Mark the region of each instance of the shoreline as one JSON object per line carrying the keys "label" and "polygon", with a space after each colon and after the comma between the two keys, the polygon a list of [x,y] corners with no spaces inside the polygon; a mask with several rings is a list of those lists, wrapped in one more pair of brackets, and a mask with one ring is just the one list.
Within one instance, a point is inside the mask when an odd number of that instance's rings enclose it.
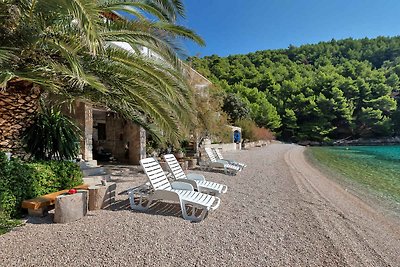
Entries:
{"label": "shoreline", "polygon": [[314,157],[309,149],[305,149],[303,153],[305,158],[310,165],[319,171],[329,179],[337,183],[344,188],[365,202],[377,209],[381,209],[388,215],[396,219],[400,220],[400,209],[399,203],[389,197],[385,196],[380,196],[378,192],[368,188],[349,177],[341,173],[337,170],[328,166]]}
{"label": "shoreline", "polygon": [[391,146],[395,146],[400,145],[400,137],[392,137],[388,138],[366,139],[363,138],[347,140],[333,140],[330,142],[305,141],[301,141],[297,143],[298,145],[305,146],[323,146],[321,147],[328,146]]}
{"label": "shoreline", "polygon": [[[398,253],[398,248],[400,245],[400,229],[397,216],[393,216],[374,203],[369,201],[365,201],[346,187],[329,177],[309,163],[306,159],[304,151],[306,147],[299,147],[289,151],[285,156],[285,160],[290,167],[294,180],[307,202],[312,203],[309,207],[314,212],[315,216],[319,220],[321,224],[326,225],[325,229],[329,232],[334,228],[341,229],[330,236],[339,247],[348,241],[351,245],[360,255],[369,252],[381,257],[382,253],[391,258],[393,265],[386,261],[377,265],[365,262],[363,264],[356,261],[346,265],[363,266],[395,266],[400,260]],[[361,239],[363,239],[367,244],[362,244]],[[365,254],[360,257],[369,257]],[[363,252],[358,250],[362,247]]]}

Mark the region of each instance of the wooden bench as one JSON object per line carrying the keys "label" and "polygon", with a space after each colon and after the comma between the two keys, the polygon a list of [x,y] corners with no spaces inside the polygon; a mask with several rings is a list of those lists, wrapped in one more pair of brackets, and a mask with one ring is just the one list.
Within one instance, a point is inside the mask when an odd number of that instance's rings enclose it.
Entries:
{"label": "wooden bench", "polygon": [[[57,196],[67,193],[68,193],[69,189],[65,189],[67,190],[63,190],[56,192],[52,193],[42,196],[27,200],[22,201],[22,208],[28,209],[28,211],[29,215],[34,216],[42,216],[46,215],[49,209],[54,206]],[[75,187],[73,189],[88,190],[89,185],[83,184]]]}

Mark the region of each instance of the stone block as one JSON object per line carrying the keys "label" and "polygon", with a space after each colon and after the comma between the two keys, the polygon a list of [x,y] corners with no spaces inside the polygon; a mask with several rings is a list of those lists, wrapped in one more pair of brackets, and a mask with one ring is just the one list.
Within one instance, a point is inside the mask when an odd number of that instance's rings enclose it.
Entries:
{"label": "stone block", "polygon": [[188,169],[192,169],[196,168],[197,162],[197,158],[192,158],[194,159],[189,159],[188,162]]}
{"label": "stone block", "polygon": [[47,216],[48,212],[48,207],[42,207],[44,208],[34,209],[28,209],[28,214],[31,216],[38,217],[42,217]]}
{"label": "stone block", "polygon": [[182,170],[186,171],[187,169],[188,171],[188,161],[186,160],[184,161],[180,161],[179,163],[181,166]]}
{"label": "stone block", "polygon": [[107,209],[111,207],[114,203],[115,202],[116,184],[114,183],[109,183],[105,186],[101,185],[91,186],[89,188],[89,210]]}
{"label": "stone block", "polygon": [[65,195],[61,195],[56,198],[55,206],[54,223],[66,223],[78,220],[82,218],[87,214],[88,206],[88,190],[78,190],[77,194]]}

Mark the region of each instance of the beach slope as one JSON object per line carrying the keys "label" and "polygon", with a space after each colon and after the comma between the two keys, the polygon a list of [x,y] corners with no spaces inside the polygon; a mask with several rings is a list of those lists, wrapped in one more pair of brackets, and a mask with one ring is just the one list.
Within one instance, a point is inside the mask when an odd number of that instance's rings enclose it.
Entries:
{"label": "beach slope", "polygon": [[273,144],[266,147],[227,153],[223,156],[247,163],[247,167],[235,177],[213,172],[201,172],[210,180],[228,185],[229,191],[222,196],[222,206],[200,223],[191,223],[182,219],[176,205],[156,205],[147,213],[130,211],[125,190],[147,180],[144,176],[118,172],[112,178],[117,182],[118,200],[114,210],[89,211],[89,216],[72,223],[64,224],[36,223],[32,221],[0,237],[0,266],[132,266],[398,266],[400,262],[400,223],[375,206],[369,205],[310,165],[304,157],[304,147],[284,144]]}

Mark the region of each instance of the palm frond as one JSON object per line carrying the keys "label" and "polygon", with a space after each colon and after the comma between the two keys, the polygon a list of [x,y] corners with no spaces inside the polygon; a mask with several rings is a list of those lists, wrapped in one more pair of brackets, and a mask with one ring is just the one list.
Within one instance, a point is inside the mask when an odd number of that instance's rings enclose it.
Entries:
{"label": "palm frond", "polygon": [[175,23],[177,19],[178,16],[184,17],[185,13],[184,6],[181,0],[145,0],[146,3],[151,6],[158,9],[164,16],[169,22]]}
{"label": "palm frond", "polygon": [[193,31],[185,27],[162,22],[159,22],[155,23],[154,27],[161,29],[167,32],[167,36],[173,36],[187,39],[193,41],[202,46],[205,46],[205,43],[203,39]]}
{"label": "palm frond", "polygon": [[[60,0],[56,1],[40,0],[10,0],[18,12],[13,16],[9,15],[10,6],[4,7],[0,5],[0,22],[5,22],[0,27],[0,87],[5,88],[11,79],[21,79],[35,83],[45,90],[73,99],[82,99],[109,108],[124,117],[142,126],[158,139],[164,139],[170,142],[177,142],[183,133],[193,122],[193,95],[184,75],[182,64],[177,55],[182,52],[179,45],[180,39],[185,38],[203,45],[204,41],[191,30],[175,25],[177,17],[185,14],[182,0]],[[132,51],[126,51],[116,46],[110,45],[111,42],[125,42],[132,47]],[[105,19],[110,12],[118,15],[121,19]],[[133,20],[128,20],[119,14],[128,13],[134,16]],[[141,54],[144,47],[148,49],[150,58]],[[155,17],[157,22],[149,20]],[[16,50],[9,49],[16,46]]]}
{"label": "palm frond", "polygon": [[164,31],[154,29],[154,23],[149,22],[143,23],[136,21],[122,21],[114,23],[105,31],[100,34],[103,39],[107,41],[115,41],[126,42],[130,44],[132,48],[138,51],[142,48],[146,47],[164,61],[168,62],[176,67],[180,66],[180,61],[177,55],[178,48],[175,44],[174,40],[166,37],[167,35]]}
{"label": "palm frond", "polygon": [[115,3],[111,2],[107,2],[107,4],[102,7],[103,11],[114,12],[112,13],[117,13],[117,15],[122,16],[117,12],[119,11],[123,11],[134,16],[135,17],[142,20],[146,18],[146,13],[150,14],[161,20],[166,20],[164,15],[156,8],[152,6],[145,4],[141,2],[123,1],[115,1]]}
{"label": "palm frond", "polygon": [[7,83],[13,79],[17,77],[16,76],[14,73],[7,71],[2,70],[1,72],[0,70],[0,90],[5,89],[7,87]]}
{"label": "palm frond", "polygon": [[[133,54],[125,54],[128,52],[115,49],[110,49],[109,61],[100,59],[97,61],[92,61],[87,67],[91,69],[91,72],[95,72],[103,82],[108,84],[111,92],[101,96],[93,91],[86,95],[94,101],[98,99],[109,108],[125,114],[128,118],[133,109],[150,117],[152,121],[162,129],[165,135],[169,136],[175,140],[180,136],[180,130],[187,128],[192,119],[190,98],[191,92],[187,92],[187,86],[184,79],[177,79],[173,69],[167,67],[153,62],[148,58]],[[86,89],[86,93],[90,92]]]}
{"label": "palm frond", "polygon": [[100,22],[100,15],[101,9],[97,5],[95,0],[63,0],[59,2],[71,15],[73,19],[71,23],[75,24],[81,29],[83,34],[86,39],[86,44],[89,48],[90,52],[94,54],[94,55],[100,52],[101,48],[101,40],[98,35],[99,30],[97,26]]}

